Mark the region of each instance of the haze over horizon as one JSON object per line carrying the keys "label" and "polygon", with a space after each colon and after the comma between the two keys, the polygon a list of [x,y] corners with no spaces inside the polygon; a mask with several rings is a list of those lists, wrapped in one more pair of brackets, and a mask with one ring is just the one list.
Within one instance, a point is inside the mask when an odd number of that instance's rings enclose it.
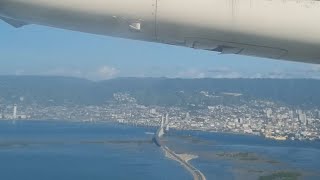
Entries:
{"label": "haze over horizon", "polygon": [[320,65],[300,63],[234,55],[219,55],[218,53],[160,44],[114,38],[82,33],[51,28],[33,25],[26,26],[20,29],[16,29],[1,21],[0,24],[0,32],[3,38],[0,48],[1,59],[0,75],[35,75],[58,76],[65,76],[78,77],[93,80],[104,80],[119,77],[157,77],[180,78],[307,78],[320,79]]}
{"label": "haze over horizon", "polygon": [[320,81],[320,78],[308,77],[172,77],[160,76],[156,77],[148,76],[143,77],[133,76],[117,76],[104,79],[90,79],[86,77],[82,77],[63,75],[40,75],[42,74],[31,75],[17,74],[19,75],[13,74],[14,75],[8,74],[4,74],[6,75],[0,75],[0,79],[2,77],[15,77],[19,78],[20,77],[24,78],[25,77],[29,77],[58,78],[74,78],[76,79],[89,81],[96,82],[107,81],[111,80],[126,79],[162,79],[173,80],[177,79],[184,80],[201,80],[206,79],[217,80],[221,79],[222,80],[235,80],[239,79],[248,80],[299,80],[313,80]]}

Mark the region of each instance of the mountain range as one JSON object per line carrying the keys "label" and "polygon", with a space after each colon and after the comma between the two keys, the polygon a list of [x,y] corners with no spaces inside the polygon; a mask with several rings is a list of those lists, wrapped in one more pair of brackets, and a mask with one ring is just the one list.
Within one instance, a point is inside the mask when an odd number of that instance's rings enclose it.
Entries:
{"label": "mountain range", "polygon": [[[68,77],[30,76],[0,76],[0,103],[17,103],[23,101],[23,103],[35,103],[49,105],[74,104],[89,105],[100,105],[113,100],[113,93],[127,93],[136,98],[139,103],[145,105],[153,105],[176,106],[190,104],[200,104],[209,105],[213,103],[238,103],[242,100],[255,99],[275,101],[289,105],[303,107],[320,107],[320,80],[308,79],[208,79],[180,79],[158,78],[119,78],[96,82],[84,79]],[[241,94],[243,96],[235,96],[232,98],[225,97],[224,99],[215,98],[208,101],[206,98],[211,97],[219,97],[220,94],[233,93]]]}

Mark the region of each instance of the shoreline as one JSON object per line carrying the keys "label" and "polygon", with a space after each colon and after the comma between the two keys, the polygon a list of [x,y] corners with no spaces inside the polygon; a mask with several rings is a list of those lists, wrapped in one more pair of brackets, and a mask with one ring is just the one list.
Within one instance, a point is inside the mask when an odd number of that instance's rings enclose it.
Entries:
{"label": "shoreline", "polygon": [[[110,121],[102,120],[91,121],[89,120],[77,120],[49,119],[44,120],[34,119],[15,119],[17,120],[9,119],[2,119],[0,121],[7,122],[13,122],[14,124],[18,122],[56,122],[77,123],[82,123],[91,124],[89,123],[96,124],[107,124],[122,125],[131,127],[152,128],[157,128],[157,125],[145,125],[141,124],[125,123],[121,123],[116,120],[108,120]],[[308,139],[296,139],[292,140],[291,138],[286,138],[285,140],[281,139],[273,138],[269,138],[263,135],[259,135],[247,133],[243,133],[227,131],[217,131],[198,129],[189,129],[172,127],[169,129],[172,129],[176,131],[182,131],[199,132],[212,133],[216,133],[230,135],[250,136],[253,137],[260,137],[266,140],[269,140],[277,142],[320,142],[320,139],[312,139],[314,140]]]}

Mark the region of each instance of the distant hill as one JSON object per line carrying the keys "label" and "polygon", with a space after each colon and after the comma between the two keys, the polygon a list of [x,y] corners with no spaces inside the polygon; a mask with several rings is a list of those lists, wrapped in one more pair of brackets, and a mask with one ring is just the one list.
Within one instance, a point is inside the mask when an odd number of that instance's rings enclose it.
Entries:
{"label": "distant hill", "polygon": [[[255,98],[276,101],[291,105],[305,107],[315,106],[320,108],[320,80],[304,79],[178,79],[156,78],[120,78],[97,82],[77,78],[63,77],[18,76],[0,76],[0,102],[10,102],[15,103],[20,101],[20,97],[23,97],[23,103],[35,103],[51,105],[70,104],[88,104],[96,105],[103,104],[113,99],[113,94],[119,92],[127,92],[137,99],[139,103],[147,105],[184,105],[188,103],[214,103],[212,99],[208,102],[199,92],[204,91],[211,93],[219,94],[227,92],[244,94],[240,97],[234,103],[241,101],[241,99]],[[233,102],[231,98],[222,100],[215,99],[216,103]]]}

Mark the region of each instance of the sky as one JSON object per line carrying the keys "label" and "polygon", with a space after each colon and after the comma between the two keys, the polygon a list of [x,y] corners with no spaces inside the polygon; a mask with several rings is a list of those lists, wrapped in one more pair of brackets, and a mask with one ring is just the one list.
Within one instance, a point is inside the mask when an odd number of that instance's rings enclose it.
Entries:
{"label": "sky", "polygon": [[122,39],[65,30],[35,25],[30,25],[16,29],[5,23],[0,20],[0,75],[37,75],[68,76],[84,78],[97,81],[120,77],[158,77],[181,78],[202,78],[206,77],[215,78],[313,78],[320,79],[320,65],[309,64],[275,60],[252,57],[233,55],[220,55],[219,53],[154,43]]}

